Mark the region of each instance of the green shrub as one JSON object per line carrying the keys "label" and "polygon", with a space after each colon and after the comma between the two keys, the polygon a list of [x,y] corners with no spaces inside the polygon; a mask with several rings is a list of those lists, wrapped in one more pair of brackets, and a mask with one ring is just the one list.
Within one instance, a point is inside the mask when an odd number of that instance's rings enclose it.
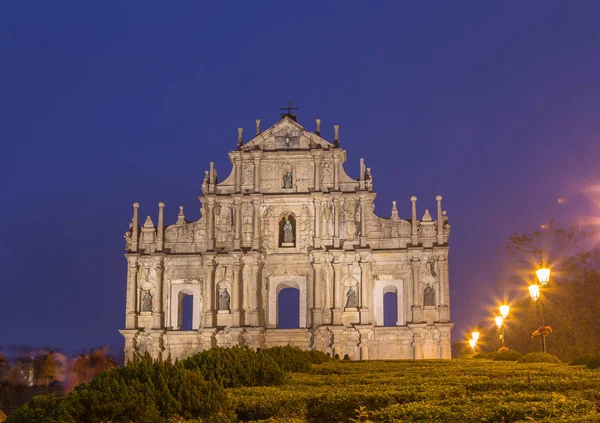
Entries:
{"label": "green shrub", "polygon": [[235,346],[230,348],[212,348],[182,361],[186,369],[197,371],[207,380],[213,380],[226,388],[246,386],[263,386],[280,385],[286,382],[286,375],[281,366],[274,360],[270,354],[257,353],[246,347]]}
{"label": "green shrub", "polygon": [[331,359],[328,355],[320,351],[316,350],[309,350],[304,352],[309,361],[313,364],[321,364],[330,361]]}
{"label": "green shrub", "polygon": [[524,355],[517,361],[520,363],[545,363],[558,364],[562,364],[562,361],[557,357],[553,355],[548,353],[538,352],[535,352]]}
{"label": "green shrub", "polygon": [[261,349],[258,354],[272,358],[284,371],[305,373],[311,370],[311,362],[305,352],[297,347],[285,346],[278,346],[276,347]]}
{"label": "green shrub", "polygon": [[600,368],[600,354],[594,354],[588,353],[580,356],[574,359],[570,364],[574,366],[577,365],[584,365],[590,369],[596,369]]}
{"label": "green shrub", "polygon": [[501,351],[497,351],[488,353],[486,358],[490,359],[494,361],[518,361],[522,356],[522,354],[516,351],[512,350],[503,350]]}
{"label": "green shrub", "polygon": [[88,384],[79,386],[65,397],[37,397],[15,411],[8,421],[12,423],[65,423],[110,421],[114,423],[126,422],[141,423],[156,421],[163,421],[172,416],[177,415],[187,419],[196,418],[211,420],[213,416],[221,415],[228,419],[220,421],[233,421],[233,415],[229,410],[228,401],[223,389],[213,381],[205,381],[201,374],[185,369],[182,363],[173,364],[169,362],[160,363],[145,359],[135,363],[105,372]]}

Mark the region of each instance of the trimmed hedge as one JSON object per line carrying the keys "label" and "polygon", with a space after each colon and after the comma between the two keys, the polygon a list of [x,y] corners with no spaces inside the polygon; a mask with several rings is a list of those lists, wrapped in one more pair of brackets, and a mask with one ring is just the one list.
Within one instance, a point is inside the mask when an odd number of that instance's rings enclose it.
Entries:
{"label": "trimmed hedge", "polygon": [[266,348],[259,351],[258,356],[264,356],[270,358],[285,371],[306,373],[310,371],[311,367],[311,362],[305,352],[299,348],[287,346],[275,346],[277,347]]}
{"label": "trimmed hedge", "polygon": [[544,363],[559,364],[563,364],[561,360],[557,357],[553,355],[548,353],[538,352],[535,352],[524,355],[518,361],[518,363]]}
{"label": "trimmed hedge", "polygon": [[215,381],[225,388],[248,386],[265,386],[280,385],[286,382],[286,375],[284,369],[273,359],[271,354],[257,353],[246,347],[237,346],[229,348],[214,348],[203,351],[182,361],[187,370],[197,371],[207,380]]}
{"label": "trimmed hedge", "polygon": [[472,358],[477,359],[487,359],[495,361],[515,361],[519,360],[522,356],[522,354],[516,351],[512,350],[504,350],[502,351],[484,352],[475,354]]}
{"label": "trimmed hedge", "polygon": [[230,422],[235,421],[224,390],[216,382],[204,380],[201,374],[185,369],[182,363],[173,364],[169,361],[161,363],[145,359],[127,366],[105,372],[88,384],[79,386],[65,397],[47,396],[34,397],[31,401],[19,408],[8,419],[8,423],[66,423],[110,421],[114,423],[126,422],[141,423],[156,421],[163,421],[173,416],[181,416],[186,419],[197,418],[213,421],[218,417],[220,422]]}
{"label": "trimmed hedge", "polygon": [[589,354],[584,354],[574,359],[574,360],[569,364],[573,366],[578,365],[585,365],[589,369],[596,369],[600,368],[600,354],[595,354],[587,353]]}

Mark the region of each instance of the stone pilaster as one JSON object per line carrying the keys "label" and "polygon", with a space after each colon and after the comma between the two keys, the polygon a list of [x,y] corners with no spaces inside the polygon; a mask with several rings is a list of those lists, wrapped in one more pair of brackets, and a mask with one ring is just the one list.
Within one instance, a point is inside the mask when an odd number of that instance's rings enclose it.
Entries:
{"label": "stone pilaster", "polygon": [[321,248],[322,240],[321,236],[322,220],[322,202],[323,196],[321,193],[313,194],[315,209],[314,234],[313,245],[315,249]]}
{"label": "stone pilaster", "polygon": [[207,238],[208,250],[214,250],[215,243],[214,212],[214,197],[208,197],[206,202],[207,214]]}
{"label": "stone pilaster", "polygon": [[167,295],[163,291],[163,266],[164,256],[156,256],[153,264],[156,275],[155,286],[156,291],[153,300],[153,314],[152,312],[153,320],[153,329],[161,329],[163,326],[163,317],[166,313],[166,309],[163,309],[163,295]]}
{"label": "stone pilaster", "polygon": [[340,199],[339,193],[333,196],[334,208],[334,248],[340,248],[340,214],[341,210]]}
{"label": "stone pilaster", "polygon": [[414,258],[411,262],[412,270],[413,300],[412,315],[412,319],[413,323],[420,323],[422,320],[422,309],[421,305],[422,301],[422,296],[420,290],[420,274],[420,261]]}
{"label": "stone pilaster", "polygon": [[[362,253],[361,255],[359,264],[361,269],[361,287],[360,310],[360,320],[361,324],[371,324],[371,316],[369,304],[371,304],[370,294],[372,291],[372,257],[370,253]],[[398,298],[398,302],[402,299]]]}
{"label": "stone pilaster", "polygon": [[232,292],[231,304],[232,312],[232,327],[240,327],[240,300],[241,294],[240,283],[241,285],[240,276],[240,255],[231,253],[234,257],[233,271]]}
{"label": "stone pilaster", "polygon": [[333,157],[334,161],[334,190],[339,191],[339,182],[340,168],[341,162],[340,155],[336,153],[335,152]]}
{"label": "stone pilaster", "polygon": [[260,213],[261,195],[252,195],[253,215],[253,224],[252,247],[253,250],[258,250],[260,246]]}
{"label": "stone pilaster", "polygon": [[260,171],[262,155],[262,151],[254,151],[252,152],[252,156],[254,163],[254,192],[259,194],[260,190]]}
{"label": "stone pilaster", "polygon": [[204,322],[204,327],[209,328],[215,327],[215,314],[216,306],[214,276],[214,253],[205,255],[204,261],[205,287],[205,296],[206,300],[204,306],[205,311]]}
{"label": "stone pilaster", "polygon": [[314,307],[311,309],[313,326],[320,326],[323,322],[323,310],[324,288],[325,282],[323,279],[323,264],[320,256],[314,255],[312,264],[314,272],[313,281],[314,286],[313,290],[314,296]]}
{"label": "stone pilaster", "polygon": [[360,225],[360,247],[364,248],[367,247],[367,238],[366,234],[367,230],[366,221],[366,211],[369,203],[369,199],[361,195],[360,200],[360,220],[361,218]]}
{"label": "stone pilaster", "polygon": [[233,197],[235,212],[234,227],[235,225],[234,236],[234,250],[241,250],[241,243],[242,221],[242,195],[235,195]]}
{"label": "stone pilaster", "polygon": [[341,302],[341,263],[335,262],[333,264],[334,272],[333,307],[333,324],[338,325],[342,323],[341,320],[342,309]]}
{"label": "stone pilaster", "polygon": [[138,255],[127,254],[126,256],[128,263],[127,285],[126,298],[126,329],[133,329],[136,327],[137,305],[137,284],[138,262]]}
{"label": "stone pilaster", "polygon": [[323,158],[322,159],[323,154],[322,151],[314,150],[315,152],[313,153],[314,157],[314,164],[315,168],[314,177],[314,190],[317,191],[321,191],[321,185],[320,187],[321,179],[322,164]]}
{"label": "stone pilaster", "polygon": [[133,205],[132,231],[131,246],[131,252],[137,252],[138,248],[139,238],[139,202],[135,202]]}

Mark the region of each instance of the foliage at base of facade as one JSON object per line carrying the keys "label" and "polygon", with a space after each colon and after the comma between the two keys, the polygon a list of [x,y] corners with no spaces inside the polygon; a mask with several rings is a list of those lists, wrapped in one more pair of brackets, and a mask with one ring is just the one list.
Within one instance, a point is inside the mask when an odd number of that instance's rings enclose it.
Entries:
{"label": "foliage at base of facade", "polygon": [[517,361],[520,363],[540,363],[559,364],[563,364],[561,360],[557,357],[553,355],[548,353],[538,352],[535,352],[524,355]]}
{"label": "foliage at base of facade", "polygon": [[140,360],[125,367],[105,372],[89,383],[78,387],[65,397],[47,396],[39,396],[15,411],[8,420],[9,423],[65,423],[88,422],[137,422],[166,421],[169,416],[177,415],[187,418],[197,418],[208,419],[215,415],[222,414],[232,416],[224,389],[213,381],[206,381],[199,373],[185,369],[182,363],[154,363],[150,360]]}
{"label": "foliage at base of facade", "polygon": [[184,360],[183,363],[186,369],[199,372],[207,380],[214,381],[226,388],[245,386],[270,386],[284,384],[286,377],[285,370],[268,354],[258,353],[246,347],[235,346],[230,348],[214,348],[206,350]]}
{"label": "foliage at base of facade", "polygon": [[272,358],[283,370],[291,372],[308,372],[311,367],[311,361],[305,352],[299,348],[278,346],[270,348],[261,349],[258,355],[263,355]]}

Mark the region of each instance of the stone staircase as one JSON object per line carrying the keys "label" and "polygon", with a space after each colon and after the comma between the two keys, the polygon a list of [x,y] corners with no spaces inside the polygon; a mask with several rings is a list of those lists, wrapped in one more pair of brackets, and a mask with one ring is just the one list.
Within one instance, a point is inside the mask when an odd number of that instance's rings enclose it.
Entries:
{"label": "stone staircase", "polygon": [[5,385],[0,388],[0,409],[8,416],[21,405],[27,402],[36,395],[48,395],[53,394],[60,395],[64,395],[64,387],[60,386],[36,386],[12,385]]}

